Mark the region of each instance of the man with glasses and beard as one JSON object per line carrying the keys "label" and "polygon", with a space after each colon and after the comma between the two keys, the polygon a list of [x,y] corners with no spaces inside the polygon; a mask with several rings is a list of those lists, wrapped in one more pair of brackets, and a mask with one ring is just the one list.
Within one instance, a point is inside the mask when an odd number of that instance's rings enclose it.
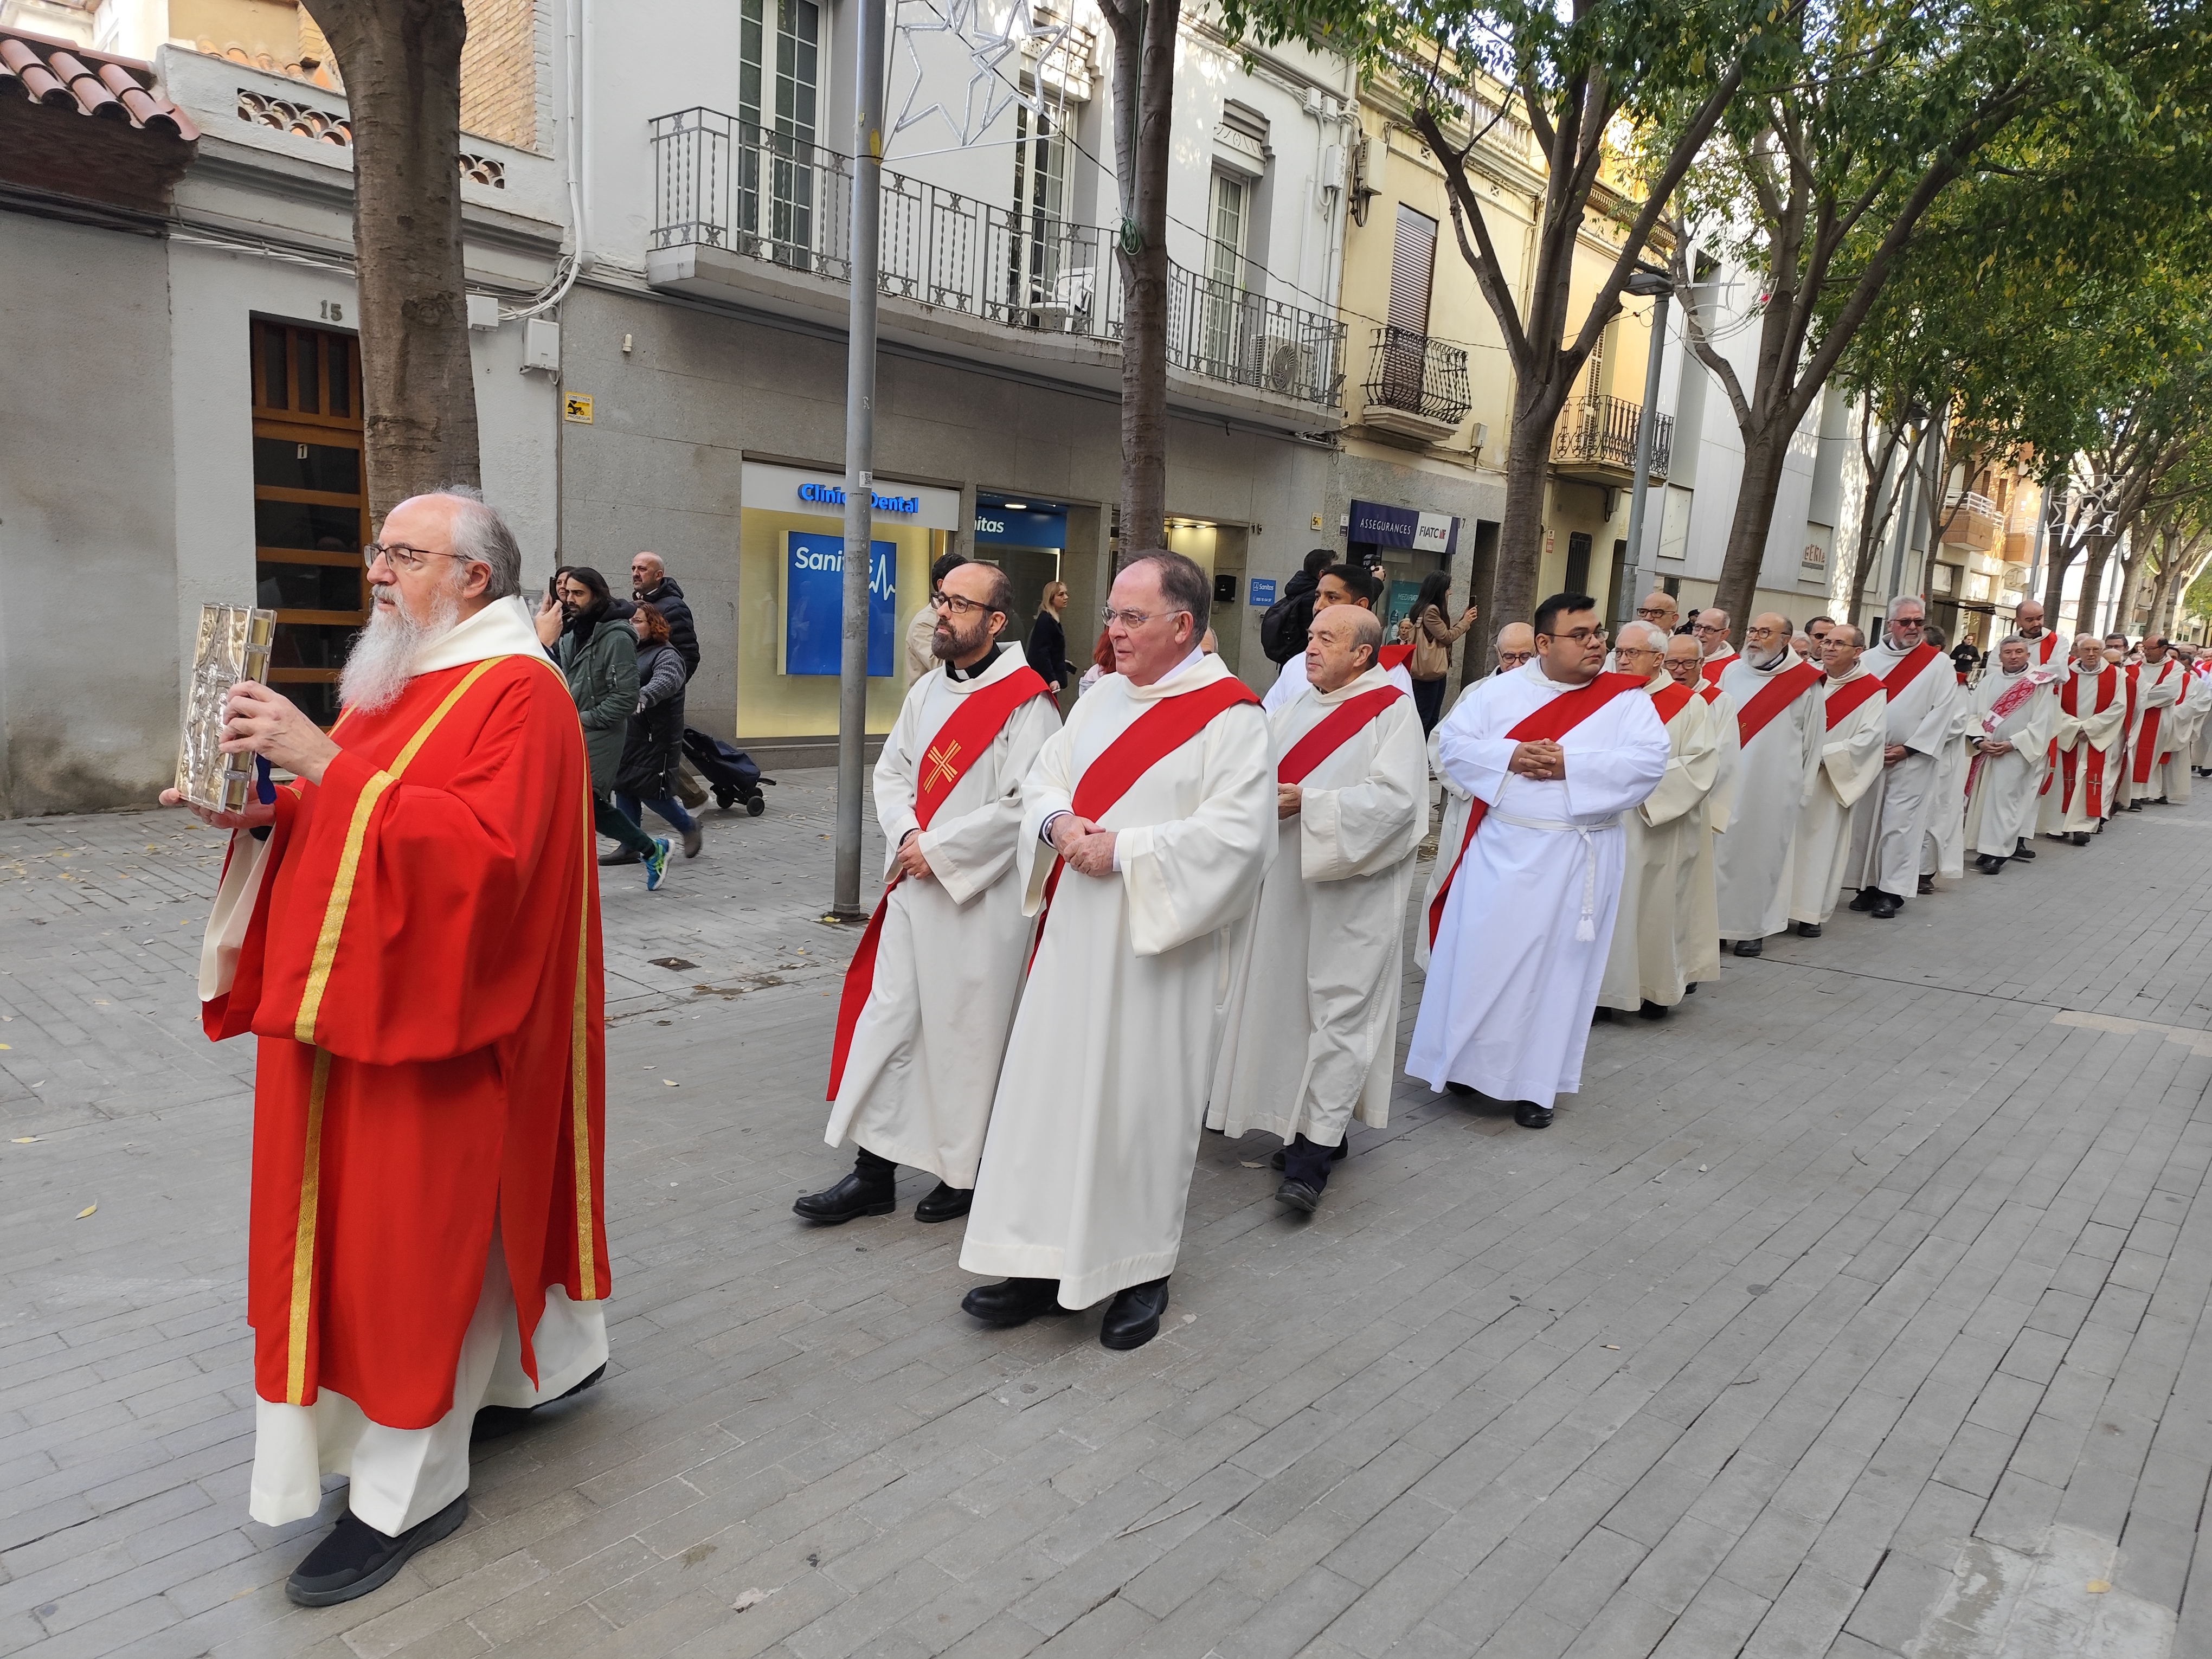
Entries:
{"label": "man with glasses and beard", "polygon": [[1438,1091],[1452,1080],[1514,1106],[1516,1122],[1534,1130],[1552,1122],[1555,1097],[1578,1090],[1582,1059],[1610,942],[1626,855],[1619,814],[1640,805],[1660,782],[1670,756],[1669,740],[1641,675],[1601,673],[1607,637],[1591,597],[1565,592],[1546,600],[1534,613],[1536,657],[1525,667],[1486,682],[1438,726],[1443,771],[1471,793],[1479,806],[1460,845],[1438,848],[1452,866],[1428,914],[1415,920],[1431,934],[1431,959],[1406,1068]]}
{"label": "man with glasses and beard", "polygon": [[1015,859],[1029,910],[1041,911],[1032,962],[1005,1053],[960,1261],[969,1272],[1008,1277],[969,1291],[963,1307],[987,1325],[1012,1326],[1112,1297],[1099,1334],[1107,1348],[1133,1349],[1155,1337],[1168,1300],[1222,1021],[1222,1000],[1248,939],[1248,921],[1278,839],[1276,779],[1267,721],[1254,695],[1201,645],[1211,606],[1211,580],[1186,556],[1157,550],[1136,555],[1116,575],[1104,617],[1115,663],[1046,742],[1024,786],[1024,817]]}
{"label": "man with glasses and beard", "polygon": [[855,1169],[830,1188],[797,1200],[794,1212],[822,1225],[893,1210],[896,1168],[902,1163],[937,1176],[939,1184],[915,1208],[918,1222],[944,1222],[968,1213],[1006,1036],[1019,992],[1030,929],[1017,863],[1024,777],[1060,721],[1051,690],[1019,651],[1000,642],[1015,604],[1011,580],[998,566],[969,562],[947,573],[936,594],[932,651],[939,665],[912,685],[874,769],[874,803],[886,845],[885,888],[848,971],[833,1043],[827,1144],[856,1146]]}
{"label": "man with glasses and beard", "polygon": [[275,690],[241,683],[228,700],[226,751],[261,756],[296,779],[235,814],[195,813],[234,836],[201,959],[200,993],[209,1036],[258,1035],[247,1289],[258,1406],[249,1513],[272,1528],[315,1515],[329,1473],[350,1476],[345,1510],[287,1583],[293,1601],[319,1607],[367,1595],[465,1517],[471,1426],[480,1407],[525,1410],[590,1385],[606,1364],[607,1250],[601,1200],[605,1091],[600,938],[585,746],[564,678],[547,659],[519,594],[520,551],[507,526],[474,492],[455,489],[411,498],[392,509],[368,556],[372,616],[340,682],[343,714],[327,734]]}

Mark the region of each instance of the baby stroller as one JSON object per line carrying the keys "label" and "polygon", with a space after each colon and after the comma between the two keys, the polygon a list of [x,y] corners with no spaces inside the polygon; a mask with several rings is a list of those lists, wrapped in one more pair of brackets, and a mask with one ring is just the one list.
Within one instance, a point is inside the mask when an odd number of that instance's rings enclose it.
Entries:
{"label": "baby stroller", "polygon": [[688,727],[683,732],[683,751],[709,787],[718,806],[726,811],[741,800],[748,815],[759,817],[766,809],[763,784],[774,785],[776,780],[766,777],[748,754],[715,738]]}

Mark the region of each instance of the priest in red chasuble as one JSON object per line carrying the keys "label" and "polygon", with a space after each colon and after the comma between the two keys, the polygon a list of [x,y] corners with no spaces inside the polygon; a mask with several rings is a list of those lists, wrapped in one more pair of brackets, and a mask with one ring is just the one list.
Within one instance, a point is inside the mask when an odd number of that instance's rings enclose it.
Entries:
{"label": "priest in red chasuble", "polygon": [[247,1295],[258,1401],[250,1514],[271,1526],[315,1514],[326,1474],[349,1477],[347,1510],[287,1584],[293,1601],[319,1606],[367,1594],[465,1517],[471,1423],[481,1407],[528,1409],[596,1381],[608,1357],[601,1303],[610,1291],[601,1182],[605,1104],[601,963],[587,763],[576,711],[519,599],[520,552],[507,526],[471,491],[417,496],[392,509],[370,555],[371,617],[340,683],[344,713],[327,734],[274,690],[244,683],[230,694],[226,750],[255,753],[296,778],[238,815],[199,815],[234,832],[201,963],[204,1022],[210,1037],[258,1036]]}

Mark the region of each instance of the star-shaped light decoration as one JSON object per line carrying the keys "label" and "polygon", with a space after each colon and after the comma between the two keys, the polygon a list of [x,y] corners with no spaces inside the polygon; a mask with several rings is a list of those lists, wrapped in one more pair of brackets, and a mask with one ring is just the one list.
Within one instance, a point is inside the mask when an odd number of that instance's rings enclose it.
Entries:
{"label": "star-shaped light decoration", "polygon": [[[1074,27],[1069,17],[1048,26],[1038,23],[1031,0],[1012,0],[1003,27],[993,33],[981,15],[981,0],[898,0],[896,28],[902,63],[893,79],[907,82],[890,132],[891,139],[934,118],[940,119],[953,147],[980,143],[1008,108],[1018,103],[1038,117],[1047,112],[1042,79],[1032,91],[1022,89],[1020,67],[1026,52],[1036,52],[1040,66],[1064,46]],[[925,88],[934,78],[941,82],[964,68],[967,74],[957,114],[942,96],[924,104]],[[934,77],[930,71],[933,58],[939,67]],[[943,37],[941,40],[923,42],[927,36]]]}

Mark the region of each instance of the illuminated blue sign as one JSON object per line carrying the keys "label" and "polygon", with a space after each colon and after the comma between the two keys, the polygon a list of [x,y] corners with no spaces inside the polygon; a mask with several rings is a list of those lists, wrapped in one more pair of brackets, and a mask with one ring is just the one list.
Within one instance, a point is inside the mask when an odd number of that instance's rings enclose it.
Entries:
{"label": "illuminated blue sign", "polygon": [[[799,501],[813,504],[842,507],[847,500],[847,493],[841,485],[810,482],[800,484],[797,492]],[[872,508],[876,513],[909,514],[919,514],[921,505],[918,495],[886,495],[871,491]]]}
{"label": "illuminated blue sign", "polygon": [[[790,675],[838,675],[842,665],[843,540],[839,536],[794,532],[787,535],[785,672]],[[894,672],[896,544],[887,541],[871,543],[867,665],[869,677],[887,677]]]}

